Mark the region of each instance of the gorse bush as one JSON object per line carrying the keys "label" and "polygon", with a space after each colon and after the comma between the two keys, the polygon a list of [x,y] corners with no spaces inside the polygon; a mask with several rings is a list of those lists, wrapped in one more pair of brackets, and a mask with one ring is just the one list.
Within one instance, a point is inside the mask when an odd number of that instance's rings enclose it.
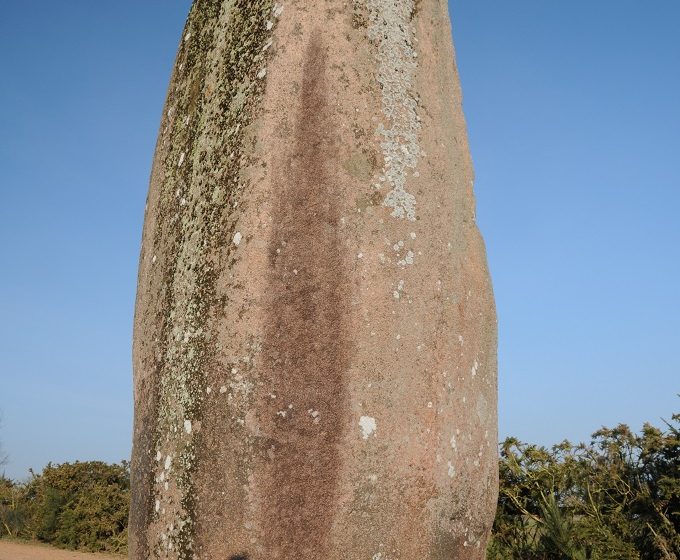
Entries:
{"label": "gorse bush", "polygon": [[[680,560],[680,415],[660,429],[647,424],[638,436],[623,424],[611,429],[604,428],[595,433],[590,444],[573,445],[566,441],[549,449],[508,438],[500,446],[500,492],[492,539],[487,552],[488,560]],[[127,546],[127,524],[130,496],[129,464],[109,465],[99,462],[50,465],[25,483],[16,483],[0,477],[0,534],[18,538],[37,539],[66,548],[125,553]]]}
{"label": "gorse bush", "polygon": [[127,521],[129,509],[130,479],[128,462],[124,462],[119,465],[109,465],[102,462],[77,462],[72,464],[48,465],[40,475],[33,475],[26,483],[13,483],[5,479],[0,479],[0,537],[4,534],[16,538],[37,539],[60,547],[92,551],[125,552],[127,548]]}
{"label": "gorse bush", "polygon": [[594,433],[590,444],[573,445],[566,441],[550,449],[522,443],[511,437],[501,444],[500,471],[500,493],[492,540],[487,555],[490,560],[512,559],[535,560],[678,560],[680,553],[680,415],[674,415],[663,431],[646,423],[640,435],[635,434],[624,424],[612,429],[604,428]]}

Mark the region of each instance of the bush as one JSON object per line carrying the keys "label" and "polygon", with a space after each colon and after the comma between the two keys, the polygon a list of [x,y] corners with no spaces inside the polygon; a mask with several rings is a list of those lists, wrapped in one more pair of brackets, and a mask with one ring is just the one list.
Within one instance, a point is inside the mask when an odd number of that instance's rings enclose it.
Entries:
{"label": "bush", "polygon": [[0,535],[38,540],[65,548],[123,553],[127,550],[127,523],[130,495],[130,482],[129,465],[126,461],[118,465],[109,465],[102,462],[77,462],[58,465],[49,464],[40,475],[33,474],[29,482],[17,484],[2,478],[0,489]]}
{"label": "bush", "polygon": [[492,538],[487,555],[488,560],[514,559],[534,560],[677,560],[680,556],[680,416],[675,414],[664,432],[646,423],[640,435],[636,435],[624,424],[612,429],[604,428],[594,433],[590,445],[573,445],[566,441],[550,450],[539,446],[524,444],[510,437],[501,444],[499,503]]}

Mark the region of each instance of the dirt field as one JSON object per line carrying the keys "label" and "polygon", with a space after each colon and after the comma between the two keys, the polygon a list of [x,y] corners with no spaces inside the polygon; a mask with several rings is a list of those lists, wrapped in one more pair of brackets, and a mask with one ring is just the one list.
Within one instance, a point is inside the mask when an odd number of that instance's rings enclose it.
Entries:
{"label": "dirt field", "polygon": [[12,541],[0,540],[0,560],[124,560],[125,556],[120,556],[101,554],[93,554],[76,552],[63,550],[39,544],[23,543]]}

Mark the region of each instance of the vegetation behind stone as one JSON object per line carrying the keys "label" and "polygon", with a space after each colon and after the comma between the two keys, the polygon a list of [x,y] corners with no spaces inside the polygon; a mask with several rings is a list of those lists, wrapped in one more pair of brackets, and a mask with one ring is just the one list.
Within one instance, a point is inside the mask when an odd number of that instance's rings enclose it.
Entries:
{"label": "vegetation behind stone", "polygon": [[11,481],[4,477],[0,478],[0,536],[37,540],[64,548],[101,552],[125,553],[127,549],[127,524],[129,511],[130,489],[129,463],[125,462],[111,465],[98,461],[57,464],[48,464],[39,475],[31,472],[30,479],[24,482]]}
{"label": "vegetation behind stone", "polygon": [[[549,448],[524,443],[510,437],[500,444],[500,493],[492,540],[487,553],[488,560],[678,560],[680,556],[680,413],[659,428],[646,423],[639,435],[625,425],[601,429],[594,433],[590,443],[574,445],[566,441]],[[94,461],[49,465],[39,474],[32,473],[28,481],[18,482],[0,476],[0,536],[43,541],[64,548],[125,553],[127,549],[127,524],[130,494],[129,462],[112,465]]]}

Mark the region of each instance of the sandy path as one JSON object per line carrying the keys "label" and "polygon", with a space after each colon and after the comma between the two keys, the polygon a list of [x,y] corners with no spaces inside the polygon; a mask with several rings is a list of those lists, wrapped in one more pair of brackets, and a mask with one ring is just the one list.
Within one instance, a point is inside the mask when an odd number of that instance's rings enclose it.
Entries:
{"label": "sandy path", "polygon": [[122,560],[126,557],[112,555],[84,553],[63,550],[40,544],[24,543],[0,540],[0,560]]}

